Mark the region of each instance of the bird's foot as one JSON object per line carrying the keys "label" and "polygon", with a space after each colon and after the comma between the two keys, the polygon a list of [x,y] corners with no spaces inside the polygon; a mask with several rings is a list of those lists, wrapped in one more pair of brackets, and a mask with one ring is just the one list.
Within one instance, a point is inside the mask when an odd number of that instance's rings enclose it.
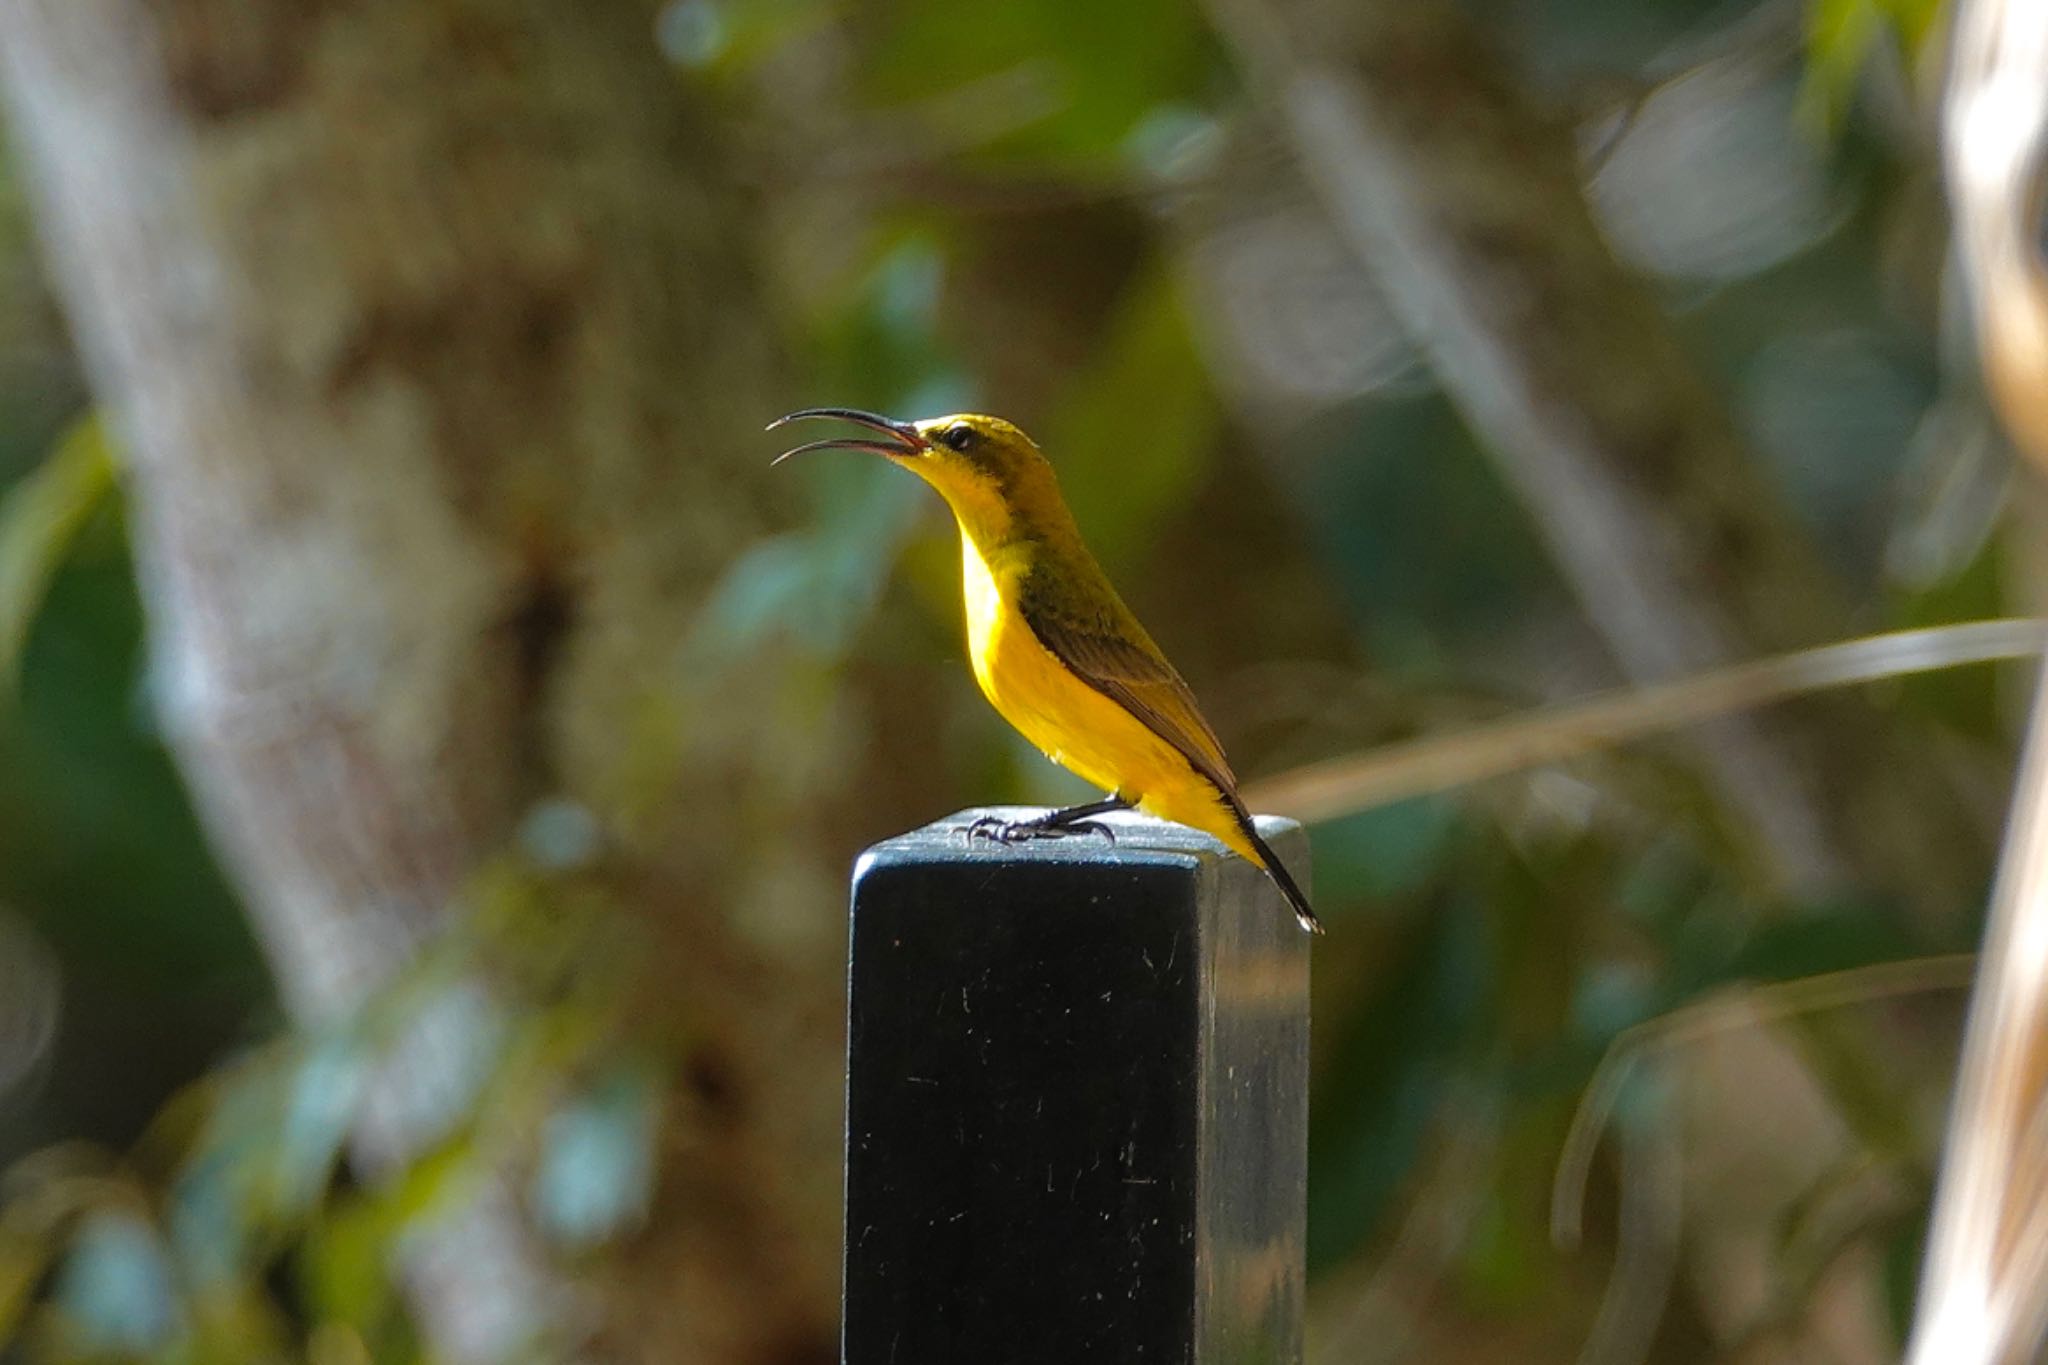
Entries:
{"label": "bird's foot", "polygon": [[1006,846],[1036,839],[1057,839],[1079,834],[1099,834],[1113,845],[1117,842],[1115,833],[1109,826],[1099,821],[1083,819],[1054,823],[1043,817],[1012,822],[992,815],[976,818],[964,831],[969,841],[986,840]]}

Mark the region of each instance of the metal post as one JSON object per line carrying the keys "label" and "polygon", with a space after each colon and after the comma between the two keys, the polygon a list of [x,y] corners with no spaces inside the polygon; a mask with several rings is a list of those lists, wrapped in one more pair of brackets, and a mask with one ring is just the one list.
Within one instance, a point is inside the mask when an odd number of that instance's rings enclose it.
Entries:
{"label": "metal post", "polygon": [[[965,837],[974,817],[1029,812],[970,811],[869,849],[855,871],[851,960],[843,1363],[854,1365],[1295,1365],[1302,1353],[1309,942],[1264,876],[1195,831],[1138,816],[1111,816],[1115,845],[1094,834],[1001,847]],[[1307,840],[1292,822],[1262,819],[1261,832],[1304,880]]]}

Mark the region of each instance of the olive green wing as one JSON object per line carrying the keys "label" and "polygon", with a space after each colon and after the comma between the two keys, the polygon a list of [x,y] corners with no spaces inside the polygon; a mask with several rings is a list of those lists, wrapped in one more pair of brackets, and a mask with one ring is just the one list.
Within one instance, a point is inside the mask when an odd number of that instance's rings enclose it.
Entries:
{"label": "olive green wing", "polygon": [[1033,577],[1020,595],[1019,610],[1039,641],[1083,681],[1124,708],[1185,757],[1194,768],[1224,792],[1234,794],[1237,785],[1218,738],[1200,712],[1190,689],[1104,579],[1099,592],[1071,593]]}

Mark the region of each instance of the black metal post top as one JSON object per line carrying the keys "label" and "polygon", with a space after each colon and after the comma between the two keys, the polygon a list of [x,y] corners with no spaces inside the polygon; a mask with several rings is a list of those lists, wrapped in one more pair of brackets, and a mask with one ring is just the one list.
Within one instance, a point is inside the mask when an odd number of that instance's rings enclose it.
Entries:
{"label": "black metal post top", "polygon": [[[1109,816],[1115,844],[1092,833],[1004,846],[966,835],[976,817],[1031,812],[969,811],[872,848],[856,867],[850,975],[844,1359],[847,1365],[1215,1365],[1300,1359],[1305,1173],[1308,939],[1265,876],[1199,832],[1140,816]],[[1291,822],[1262,820],[1262,834],[1305,880],[1306,840]]]}

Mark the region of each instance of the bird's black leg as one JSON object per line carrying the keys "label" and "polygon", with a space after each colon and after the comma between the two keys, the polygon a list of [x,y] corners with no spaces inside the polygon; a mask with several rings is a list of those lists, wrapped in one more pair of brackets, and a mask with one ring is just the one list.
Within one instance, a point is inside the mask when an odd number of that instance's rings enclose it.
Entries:
{"label": "bird's black leg", "polygon": [[965,831],[970,839],[982,838],[1005,844],[1037,838],[1061,838],[1071,834],[1088,833],[1100,834],[1114,845],[1115,833],[1106,825],[1089,817],[1130,808],[1130,802],[1117,793],[1097,801],[1050,811],[1044,815],[1021,821],[1007,821],[991,816],[979,817]]}

